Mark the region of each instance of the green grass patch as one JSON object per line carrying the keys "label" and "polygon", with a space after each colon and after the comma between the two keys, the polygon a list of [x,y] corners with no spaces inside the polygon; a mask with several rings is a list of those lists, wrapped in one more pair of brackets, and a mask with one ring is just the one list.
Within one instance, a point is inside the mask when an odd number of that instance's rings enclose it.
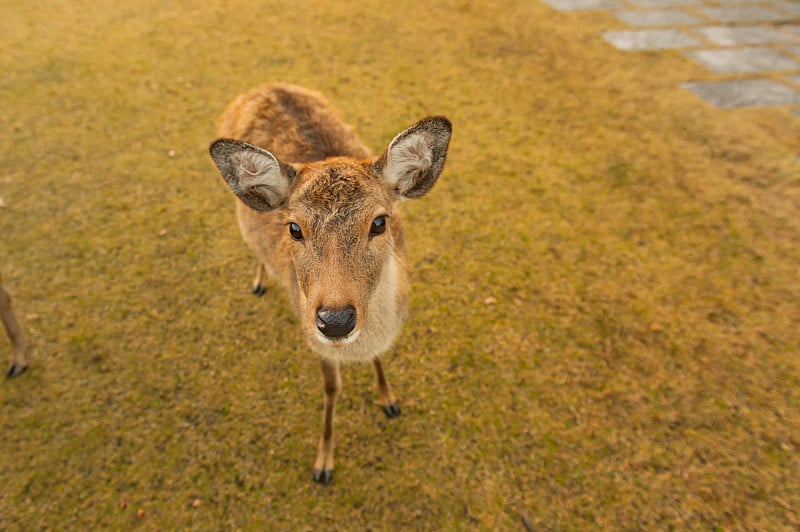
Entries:
{"label": "green grass patch", "polygon": [[[30,371],[17,380],[0,382],[0,529],[409,529],[620,529],[783,529],[800,524],[800,366],[800,173],[800,122],[787,108],[716,110],[678,87],[701,68],[673,52],[633,54],[614,51],[598,35],[608,25],[610,13],[559,13],[534,0],[476,6],[462,2],[149,2],[6,2],[0,26],[0,117],[5,128],[0,140],[0,269],[32,344]],[[310,481],[324,395],[317,362],[302,340],[285,294],[272,285],[262,300],[248,294],[254,262],[237,232],[232,199],[207,154],[216,119],[230,98],[268,79],[298,83],[326,93],[376,152],[406,125],[428,114],[446,114],[455,124],[447,168],[429,197],[405,204],[412,269],[411,317],[385,365],[404,414],[389,422],[376,405],[370,367],[348,367],[337,413],[337,471],[327,490]]]}

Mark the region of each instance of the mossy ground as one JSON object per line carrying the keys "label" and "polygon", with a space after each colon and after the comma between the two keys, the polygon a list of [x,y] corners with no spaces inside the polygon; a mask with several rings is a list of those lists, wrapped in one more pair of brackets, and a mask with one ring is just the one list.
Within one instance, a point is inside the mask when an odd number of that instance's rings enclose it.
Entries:
{"label": "mossy ground", "polygon": [[[597,35],[614,24],[609,13],[559,14],[536,0],[477,4],[467,2],[83,1],[4,2],[0,22],[0,198],[0,253],[3,278],[33,345],[31,370],[19,379],[0,382],[0,529],[312,529],[419,529],[790,528],[800,526],[800,168],[800,121],[788,108],[717,110],[678,87],[680,82],[708,75],[678,53],[619,53]],[[385,366],[404,409],[401,418],[387,421],[376,404],[369,367],[347,367],[337,419],[337,471],[329,488],[313,484],[311,471],[321,420],[321,382],[316,361],[304,344],[285,295],[274,288],[261,300],[248,294],[254,261],[238,235],[231,198],[206,153],[218,114],[233,96],[267,80],[284,80],[323,91],[376,152],[406,125],[430,113],[450,116],[455,130],[446,171],[429,197],[406,204],[412,270],[411,318]]]}

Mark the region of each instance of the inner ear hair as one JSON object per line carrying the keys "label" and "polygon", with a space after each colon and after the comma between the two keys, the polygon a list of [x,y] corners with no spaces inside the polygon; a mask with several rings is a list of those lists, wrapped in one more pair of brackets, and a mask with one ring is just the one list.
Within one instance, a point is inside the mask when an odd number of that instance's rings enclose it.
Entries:
{"label": "inner ear hair", "polygon": [[387,162],[385,171],[386,179],[400,194],[405,195],[423,175],[430,170],[432,155],[430,147],[430,141],[421,133],[413,133],[400,140],[396,139],[389,147],[387,151]]}
{"label": "inner ear hair", "polygon": [[244,189],[270,183],[270,177],[273,173],[281,171],[280,166],[276,158],[267,152],[261,153],[254,150],[243,150],[233,153],[231,157],[235,166],[240,188]]}

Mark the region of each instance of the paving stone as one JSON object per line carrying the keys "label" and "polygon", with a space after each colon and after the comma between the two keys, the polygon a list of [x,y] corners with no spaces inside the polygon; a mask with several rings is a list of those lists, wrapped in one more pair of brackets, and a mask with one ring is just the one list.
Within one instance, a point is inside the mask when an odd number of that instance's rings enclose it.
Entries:
{"label": "paving stone", "polygon": [[800,2],[782,1],[784,2],[774,2],[770,5],[772,5],[783,11],[796,15],[800,15]]}
{"label": "paving stone", "polygon": [[660,10],[658,11],[618,11],[615,14],[619,19],[633,26],[665,26],[678,25],[697,24],[703,21],[685,12],[676,10]]}
{"label": "paving stone", "polygon": [[789,76],[788,79],[794,83],[798,85],[800,85],[800,76]]}
{"label": "paving stone", "polygon": [[738,6],[736,7],[713,7],[697,8],[697,10],[718,21],[726,23],[729,22],[747,22],[772,21],[788,20],[794,17],[765,7],[749,6]]}
{"label": "paving stone", "polygon": [[664,29],[662,30],[637,30],[611,31],[603,33],[603,37],[617,48],[623,50],[652,50],[689,47],[701,44],[694,39],[685,34],[673,29]]}
{"label": "paving stone", "polygon": [[705,66],[719,73],[749,73],[800,69],[800,62],[795,61],[768,48],[758,47],[751,48],[712,50],[698,50],[687,52],[687,54]]}
{"label": "paving stone", "polygon": [[709,82],[695,82],[685,83],[681,85],[703,99],[719,107],[728,108],[751,106],[785,105],[800,104],[800,94],[786,86],[771,80],[737,80],[733,81]]}
{"label": "paving stone", "polygon": [[703,0],[628,0],[632,5],[639,7],[651,8],[664,7],[672,7],[690,5],[700,5]]}
{"label": "paving stone", "polygon": [[693,31],[701,35],[715,44],[726,46],[745,44],[757,44],[787,42],[795,40],[789,35],[773,27],[767,26],[740,26],[736,27],[728,26],[710,26],[706,27],[693,28]]}
{"label": "paving stone", "polygon": [[580,10],[614,9],[620,7],[619,3],[614,0],[543,0],[548,4],[555,9],[563,11]]}
{"label": "paving stone", "polygon": [[794,47],[790,47],[786,48],[787,51],[795,55],[800,56],[800,46],[792,46]]}

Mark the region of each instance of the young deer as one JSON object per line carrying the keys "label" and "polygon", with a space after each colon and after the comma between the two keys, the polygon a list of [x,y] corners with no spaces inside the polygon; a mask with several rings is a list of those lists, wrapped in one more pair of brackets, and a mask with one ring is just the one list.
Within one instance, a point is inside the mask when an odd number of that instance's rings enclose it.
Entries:
{"label": "young deer", "polygon": [[314,481],[329,484],[334,464],[333,422],[335,402],[341,388],[340,365],[349,362],[374,362],[379,402],[388,418],[401,414],[378,358],[389,349],[407,317],[408,282],[403,229],[398,205],[401,199],[421,197],[433,187],[444,166],[451,133],[451,124],[445,117],[427,117],[396,136],[381,156],[376,158],[320,94],[287,84],[268,84],[241,95],[230,103],[220,118],[220,137],[210,146],[210,154],[237,200],[237,214],[242,235],[259,260],[252,293],[262,295],[267,274],[288,289],[310,348],[319,355],[324,383],[324,427],[314,468]]}
{"label": "young deer", "polygon": [[10,339],[12,344],[13,357],[11,365],[7,373],[7,377],[11,378],[21,375],[27,368],[27,359],[26,355],[27,347],[27,342],[17,321],[11,307],[11,301],[10,297],[3,287],[1,277],[0,280],[0,316]]}

